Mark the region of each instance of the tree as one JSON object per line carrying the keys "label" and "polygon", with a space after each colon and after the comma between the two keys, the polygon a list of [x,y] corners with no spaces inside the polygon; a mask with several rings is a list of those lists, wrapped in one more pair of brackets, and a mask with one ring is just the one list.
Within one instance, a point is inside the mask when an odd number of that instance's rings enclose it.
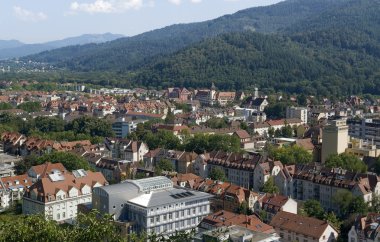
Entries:
{"label": "tree", "polygon": [[306,215],[310,217],[314,217],[320,219],[324,219],[325,215],[324,210],[321,205],[319,201],[311,199],[312,200],[308,200],[304,203],[303,208],[306,213]]}
{"label": "tree", "polygon": [[212,118],[206,121],[206,123],[205,123],[207,127],[209,127],[213,129],[217,129],[226,128],[228,127],[228,123],[227,119],[223,118],[219,118],[215,117],[213,118]]}
{"label": "tree", "polygon": [[25,157],[23,162],[19,162],[16,167],[16,171],[18,174],[22,174],[26,172],[32,166],[43,164],[47,162],[58,163],[62,163],[63,166],[69,171],[81,169],[90,170],[91,168],[88,163],[84,158],[73,153],[65,152],[54,152],[46,154],[40,156],[32,155]]}
{"label": "tree", "polygon": [[0,110],[6,110],[14,108],[13,107],[10,103],[2,102],[0,104]]}
{"label": "tree", "polygon": [[274,181],[274,177],[272,175],[264,184],[262,188],[261,189],[262,192],[273,194],[277,194],[279,193],[279,189],[276,185]]}
{"label": "tree", "polygon": [[281,137],[282,135],[282,133],[280,129],[276,129],[274,132],[274,137]]}
{"label": "tree", "polygon": [[171,161],[166,159],[162,159],[158,162],[157,167],[158,169],[159,167],[159,169],[164,171],[168,171],[170,172],[174,170],[174,169],[173,165]]}
{"label": "tree", "polygon": [[35,118],[36,128],[40,131],[45,133],[52,132],[59,132],[64,131],[65,121],[56,117],[46,117],[40,116]]}
{"label": "tree", "polygon": [[333,202],[339,210],[339,214],[349,214],[349,210],[353,197],[352,193],[346,190],[338,190],[338,192],[337,193],[333,195],[332,200]]}
{"label": "tree", "polygon": [[19,217],[5,223],[2,223],[0,227],[1,235],[1,241],[60,241],[64,238],[69,238],[69,230],[61,229],[55,221],[45,219],[43,215],[32,215],[30,216],[25,216]]}
{"label": "tree", "polygon": [[363,198],[358,196],[353,198],[349,206],[349,212],[352,214],[358,214],[363,215],[367,213],[368,211],[368,204],[366,204]]}
{"label": "tree", "polygon": [[380,199],[379,195],[373,195],[372,199],[371,204],[370,210],[373,212],[378,213],[380,213]]}
{"label": "tree", "polygon": [[71,233],[73,236],[72,241],[85,241],[108,242],[119,242],[123,241],[122,237],[121,237],[119,229],[117,228],[111,215],[105,214],[106,215],[100,214],[100,212],[96,210],[92,210],[90,213],[86,214],[79,213],[75,224],[73,229],[71,229]]}
{"label": "tree", "polygon": [[269,127],[268,132],[269,137],[271,138],[275,136],[275,129],[273,127]]}
{"label": "tree", "polygon": [[342,224],[342,221],[338,219],[338,218],[334,212],[328,212],[330,213],[326,213],[324,217],[325,217],[324,220],[327,220],[331,225],[332,223],[333,227],[339,230]]}
{"label": "tree", "polygon": [[165,123],[168,124],[174,124],[175,119],[175,115],[172,113],[171,108],[169,108],[167,114],[166,113]]}
{"label": "tree", "polygon": [[252,213],[249,207],[248,208],[248,203],[245,201],[243,201],[240,205],[238,211],[241,214],[247,215],[251,215]]}
{"label": "tree", "polygon": [[221,168],[217,167],[213,167],[210,172],[209,176],[212,180],[223,181],[227,181],[227,179],[224,172]]}
{"label": "tree", "polygon": [[114,133],[112,129],[112,125],[107,120],[103,119],[99,119],[92,117],[86,116],[85,116],[78,118],[73,120],[73,121],[66,125],[65,130],[69,131],[73,131],[75,133],[79,133],[86,134],[91,136],[112,137],[114,136]]}
{"label": "tree", "polygon": [[111,215],[103,215],[93,209],[89,214],[83,214],[79,213],[76,221],[73,225],[61,226],[55,221],[46,219],[43,215],[32,215],[16,217],[12,220],[6,222],[2,222],[0,227],[1,241],[61,241],[70,242],[83,241],[106,242],[119,242],[123,241],[119,230],[114,223]]}
{"label": "tree", "polygon": [[276,160],[280,160],[283,164],[307,164],[311,162],[313,158],[311,154],[308,151],[301,147],[296,145],[293,145],[289,146],[284,146],[279,148],[271,146],[268,150],[268,155]]}
{"label": "tree", "polygon": [[29,113],[34,112],[36,112],[41,111],[42,107],[40,102],[25,102],[20,104],[19,103],[18,108],[23,110]]}
{"label": "tree", "polygon": [[354,172],[361,172],[363,173],[367,171],[367,167],[365,163],[357,157],[353,155],[345,153],[344,153],[337,155],[338,154],[333,154],[329,156],[326,160],[325,165],[328,167],[334,168],[338,167]]}
{"label": "tree", "polygon": [[286,125],[281,128],[281,133],[282,137],[290,138],[294,136],[293,133],[294,135],[292,127],[290,125]]}
{"label": "tree", "polygon": [[297,103],[301,106],[306,106],[307,104],[307,96],[303,93],[297,96]]}

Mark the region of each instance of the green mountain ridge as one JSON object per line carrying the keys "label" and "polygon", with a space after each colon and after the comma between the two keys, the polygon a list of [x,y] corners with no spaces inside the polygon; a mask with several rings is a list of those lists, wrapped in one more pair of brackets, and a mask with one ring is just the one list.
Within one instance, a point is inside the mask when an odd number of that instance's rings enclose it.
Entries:
{"label": "green mountain ridge", "polygon": [[336,96],[363,93],[380,94],[380,9],[380,0],[288,0],[272,6],[248,9],[210,21],[185,25],[175,25],[133,37],[118,40],[104,44],[65,48],[39,54],[33,57],[40,61],[49,61],[74,71],[116,73],[123,77],[122,81],[112,81],[113,85],[128,86],[145,86],[155,88],[164,88],[170,86],[209,87],[212,81],[221,89],[247,90],[256,85],[269,91],[282,91],[290,93],[300,93]]}
{"label": "green mountain ridge", "polygon": [[346,3],[348,0],[315,0],[311,1],[301,0],[288,0],[271,6],[251,8],[240,11],[234,14],[222,16],[216,19],[197,23],[172,25],[164,28],[147,32],[133,37],[123,38],[103,44],[76,46],[67,47],[49,51],[43,52],[39,54],[25,57],[24,60],[31,60],[41,62],[46,62],[75,71],[121,71],[123,72],[135,69],[149,61],[152,57],[165,56],[173,53],[198,42],[210,38],[226,33],[250,31],[265,33],[272,33],[280,31],[289,27],[298,22],[319,14],[327,9],[336,7]]}

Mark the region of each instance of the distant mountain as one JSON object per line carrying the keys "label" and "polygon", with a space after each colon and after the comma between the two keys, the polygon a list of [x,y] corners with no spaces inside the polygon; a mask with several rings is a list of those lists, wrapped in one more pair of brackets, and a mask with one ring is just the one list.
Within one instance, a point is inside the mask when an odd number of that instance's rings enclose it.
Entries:
{"label": "distant mountain", "polygon": [[104,71],[108,70],[117,71],[127,71],[136,68],[150,60],[153,57],[167,55],[173,53],[190,45],[215,36],[226,33],[237,32],[251,31],[263,33],[272,33],[281,31],[286,29],[297,23],[318,15],[327,10],[344,4],[348,0],[288,0],[271,6],[252,8],[240,11],[231,15],[226,15],[213,20],[197,23],[172,25],[164,28],[144,33],[133,37],[120,39],[103,44],[95,45],[72,46],[45,52],[23,58],[41,62],[47,62],[74,70],[81,71]]}
{"label": "distant mountain", "polygon": [[114,40],[120,38],[125,37],[122,35],[107,33],[104,34],[85,34],[80,36],[68,38],[62,40],[58,40],[39,44],[24,44],[20,42],[15,40],[11,41],[0,41],[0,48],[1,50],[0,55],[0,59],[4,59],[20,57],[37,53],[48,50],[74,45],[94,44],[102,43]]}
{"label": "distant mountain", "polygon": [[0,40],[0,50],[9,48],[13,48],[18,47],[23,45],[25,44],[17,40]]}

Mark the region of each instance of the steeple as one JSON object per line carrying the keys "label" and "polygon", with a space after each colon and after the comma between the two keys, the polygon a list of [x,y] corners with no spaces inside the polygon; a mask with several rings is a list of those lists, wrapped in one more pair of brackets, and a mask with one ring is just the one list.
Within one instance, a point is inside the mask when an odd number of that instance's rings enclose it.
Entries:
{"label": "steeple", "polygon": [[215,87],[214,81],[213,83],[212,81],[211,90],[216,90],[216,85]]}

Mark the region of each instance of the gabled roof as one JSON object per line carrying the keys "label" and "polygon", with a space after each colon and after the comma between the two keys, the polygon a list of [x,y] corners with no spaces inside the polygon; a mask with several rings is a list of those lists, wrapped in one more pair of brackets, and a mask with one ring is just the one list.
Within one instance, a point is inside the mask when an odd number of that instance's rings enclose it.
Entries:
{"label": "gabled roof", "polygon": [[271,219],[270,225],[277,229],[281,229],[289,231],[306,236],[309,236],[315,239],[319,239],[323,234],[329,225],[328,222],[314,218],[308,217],[303,216],[282,211],[280,211]]}
{"label": "gabled roof", "polygon": [[46,163],[39,165],[30,167],[30,171],[34,171],[37,176],[44,177],[48,174],[55,170],[62,172],[66,172],[66,168],[60,163],[56,163],[46,162]]}
{"label": "gabled roof", "polygon": [[201,223],[201,226],[203,223],[213,227],[219,227],[226,226],[237,225],[256,231],[264,233],[273,233],[274,231],[273,227],[264,223],[258,218],[254,215],[249,216],[241,214],[236,214],[228,211],[222,210],[221,210],[204,218]]}
{"label": "gabled roof", "polygon": [[243,130],[238,130],[233,133],[235,134],[241,139],[247,139],[251,137],[249,133],[245,130],[241,129]]}

